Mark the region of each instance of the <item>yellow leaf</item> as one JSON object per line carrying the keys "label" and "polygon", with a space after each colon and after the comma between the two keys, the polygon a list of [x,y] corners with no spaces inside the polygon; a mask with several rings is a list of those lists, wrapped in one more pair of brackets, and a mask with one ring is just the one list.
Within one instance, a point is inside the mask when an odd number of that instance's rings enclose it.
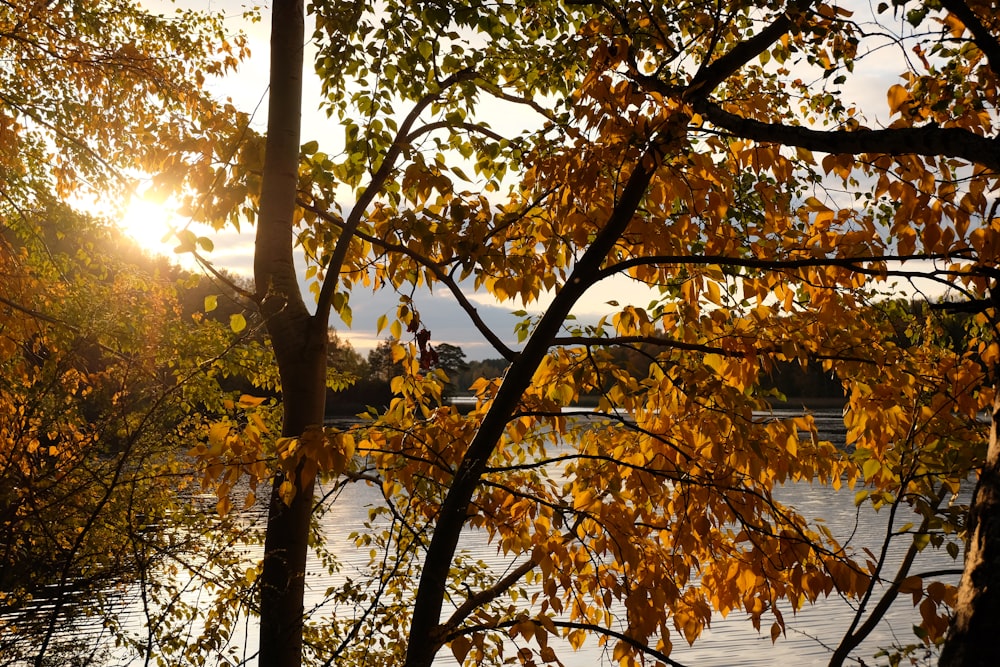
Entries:
{"label": "yellow leaf", "polygon": [[230,316],[230,327],[234,333],[241,333],[246,327],[247,323],[245,317],[241,314],[237,313]]}
{"label": "yellow leaf", "polygon": [[914,605],[918,604],[922,596],[923,590],[923,579],[919,576],[909,576],[899,583],[899,593],[904,594],[908,594],[913,595]]}
{"label": "yellow leaf", "polygon": [[1000,345],[991,342],[981,354],[981,360],[986,366],[990,366],[994,364],[1000,356]]}
{"label": "yellow leaf", "polygon": [[593,489],[588,488],[578,493],[574,494],[573,506],[575,510],[585,510],[589,507],[594,504],[596,495]]}
{"label": "yellow leaf", "polygon": [[898,84],[894,84],[889,89],[887,93],[887,99],[889,107],[891,113],[896,113],[900,108],[910,97],[909,92],[902,86]]}
{"label": "yellow leaf", "polygon": [[290,505],[296,494],[295,484],[285,479],[281,484],[278,491],[282,500],[286,505]]}
{"label": "yellow leaf", "polygon": [[624,659],[628,656],[629,652],[629,646],[624,642],[620,641],[616,643],[613,653],[613,660],[620,663]]}
{"label": "yellow leaf", "polygon": [[255,408],[262,404],[267,399],[263,397],[256,397],[248,394],[244,394],[240,397],[238,405],[242,408]]}
{"label": "yellow leaf", "polygon": [[547,393],[548,397],[562,405],[566,405],[572,402],[575,395],[574,389],[571,385],[563,383],[560,383],[551,385]]}
{"label": "yellow leaf", "polygon": [[576,629],[569,633],[566,638],[574,650],[579,650],[582,646],[587,636],[586,632],[580,629]]}
{"label": "yellow leaf", "polygon": [[709,301],[718,305],[721,305],[721,294],[719,286],[715,281],[710,281],[707,283],[708,293],[708,297]]}
{"label": "yellow leaf", "polygon": [[221,422],[209,425],[209,455],[214,456],[218,456],[221,452],[230,431],[229,423]]}
{"label": "yellow leaf", "polygon": [[809,164],[815,164],[815,160],[811,151],[808,149],[801,147],[796,147],[796,151],[798,158]]}
{"label": "yellow leaf", "polygon": [[799,438],[795,433],[791,433],[788,437],[786,441],[786,450],[792,457],[797,456],[798,452]]}
{"label": "yellow leaf", "polygon": [[721,374],[723,365],[726,361],[722,355],[712,353],[714,354],[705,354],[704,361],[705,365],[717,373]]}

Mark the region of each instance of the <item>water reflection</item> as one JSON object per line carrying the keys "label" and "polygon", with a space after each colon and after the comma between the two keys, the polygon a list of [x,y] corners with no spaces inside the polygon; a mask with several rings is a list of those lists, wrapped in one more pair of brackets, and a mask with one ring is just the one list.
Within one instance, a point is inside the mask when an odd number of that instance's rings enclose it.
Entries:
{"label": "water reflection", "polygon": [[[847,628],[854,611],[853,603],[835,596],[792,614],[789,608],[782,609],[789,629],[773,646],[767,633],[757,634],[743,614],[732,612],[726,619],[715,617],[709,630],[690,648],[674,633],[676,643],[671,658],[683,665],[705,667],[772,665],[786,659],[797,665],[825,665]],[[306,609],[319,614],[351,612],[347,608],[337,609],[328,592],[350,580],[360,582],[372,578],[368,547],[358,548],[349,535],[368,531],[369,510],[383,503],[380,490],[362,483],[352,485],[329,505],[322,519],[321,530],[329,549],[341,566],[332,576],[318,560],[310,563],[308,571]],[[855,548],[881,544],[887,530],[887,512],[877,513],[868,505],[856,509],[852,490],[839,491],[802,482],[783,486],[776,495],[779,501],[796,509],[810,520],[823,521],[840,544]],[[880,646],[917,643],[911,628],[920,618],[909,596],[900,596],[873,634],[851,655],[872,665],[880,663],[872,657]],[[611,655],[612,640],[606,649],[591,639],[577,652],[553,638],[550,642],[566,667],[589,667],[615,664]],[[467,531],[459,545],[465,556],[488,563],[495,572],[505,572],[518,563],[500,554],[481,531]],[[251,619],[245,619],[232,639],[232,662],[252,664],[256,649],[256,632]],[[927,548],[917,557],[912,573],[961,567],[942,549]],[[814,416],[822,438],[843,445],[846,436],[840,413],[821,413]],[[135,597],[120,610],[124,625],[134,624],[135,636],[142,637],[145,617]],[[903,537],[892,551],[891,565],[897,565],[907,544]],[[262,525],[263,514],[250,512],[243,516],[249,527]],[[258,547],[246,546],[243,552],[247,562],[254,562],[260,555]],[[455,665],[452,655],[443,650],[436,664]],[[137,664],[120,652],[116,659],[102,664]],[[185,593],[194,602],[203,591],[193,589]],[[507,655],[512,657],[519,646],[510,643]],[[896,526],[914,519],[901,515]],[[200,628],[192,626],[189,633],[194,637]]]}

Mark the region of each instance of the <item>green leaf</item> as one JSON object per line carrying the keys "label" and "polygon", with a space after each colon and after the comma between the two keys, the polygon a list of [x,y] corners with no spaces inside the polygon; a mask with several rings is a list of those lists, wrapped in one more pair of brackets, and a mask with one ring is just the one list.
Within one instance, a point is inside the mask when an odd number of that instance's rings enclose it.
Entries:
{"label": "green leaf", "polygon": [[350,328],[352,324],[352,311],[349,305],[345,302],[343,306],[337,311],[342,321]]}
{"label": "green leaf", "polygon": [[301,146],[301,152],[305,155],[311,155],[316,153],[318,149],[318,141],[313,140],[306,143]]}
{"label": "green leaf", "polygon": [[174,253],[182,253],[191,252],[196,249],[197,239],[196,235],[191,230],[183,229],[176,233],[179,243],[174,249]]}

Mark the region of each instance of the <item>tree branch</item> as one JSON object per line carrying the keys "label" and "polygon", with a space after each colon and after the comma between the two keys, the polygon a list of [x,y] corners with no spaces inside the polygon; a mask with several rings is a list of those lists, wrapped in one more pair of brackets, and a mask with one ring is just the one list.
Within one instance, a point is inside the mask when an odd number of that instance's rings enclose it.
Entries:
{"label": "tree branch", "polygon": [[[657,660],[671,667],[686,667],[682,664],[672,659],[667,655],[653,648],[639,640],[617,631],[596,624],[550,619],[555,627],[571,629],[578,629],[597,634],[609,636],[629,645],[641,653],[651,656]],[[461,635],[471,634],[488,630],[495,630],[514,626],[526,620],[535,620],[530,618],[505,621],[494,625],[486,626],[482,625],[465,627],[449,636],[449,640]]]}
{"label": "tree branch", "polygon": [[466,69],[455,73],[443,81],[441,89],[424,97],[417,102],[400,125],[394,141],[387,151],[381,163],[345,221],[330,260],[326,268],[326,274],[318,296],[317,315],[325,315],[324,321],[328,318],[333,295],[339,282],[339,278],[349,245],[369,207],[393,173],[396,160],[408,144],[412,128],[424,110],[436,100],[448,88],[461,82],[473,80],[476,75],[474,70]]}
{"label": "tree branch", "polygon": [[505,592],[525,575],[539,565],[536,561],[529,559],[502,578],[491,587],[469,596],[463,604],[459,606],[443,625],[446,632],[454,631],[465,618],[478,608],[494,600]]}
{"label": "tree branch", "polygon": [[[676,349],[707,354],[715,354],[730,358],[742,358],[746,356],[744,350],[704,344],[688,343],[665,337],[651,336],[591,337],[577,336],[552,338],[553,346],[582,346],[649,345],[659,347]],[[810,359],[875,364],[873,360],[861,357],[837,354],[809,354]],[[770,354],[779,354],[784,352],[779,348],[772,348],[760,346],[754,346],[753,351],[757,353]]]}
{"label": "tree branch", "polygon": [[646,194],[649,184],[660,164],[662,146],[676,137],[661,137],[639,158],[606,223],[588,247],[529,338],[520,355],[509,368],[489,410],[482,421],[457,469],[454,481],[441,505],[438,522],[426,558],[414,604],[410,635],[425,638],[422,642],[408,644],[405,667],[429,664],[444,641],[439,621],[446,587],[459,537],[468,517],[469,504],[512,412],[516,407],[572,307],[593,283],[593,277],[628,226]]}
{"label": "tree branch", "polygon": [[889,276],[935,280],[951,285],[939,275],[958,276],[976,273],[970,265],[970,271],[956,271],[944,269],[927,272],[877,268],[866,265],[875,262],[944,261],[969,261],[970,249],[962,249],[949,254],[889,255],[875,255],[851,257],[811,257],[799,259],[767,259],[755,257],[737,257],[721,255],[670,255],[637,257],[621,261],[603,268],[595,274],[595,282],[626,272],[630,268],[641,266],[664,265],[716,265],[776,271],[804,268],[837,266],[870,276]]}
{"label": "tree branch", "polygon": [[456,123],[444,120],[426,124],[415,130],[404,139],[405,143],[410,143],[421,135],[429,133],[439,129],[450,128],[461,128],[473,133],[482,134],[496,141],[504,141],[506,138],[490,129],[477,123],[465,122],[460,122]]}
{"label": "tree branch", "polygon": [[995,74],[1000,74],[1000,43],[969,6],[967,2],[960,0],[941,0],[940,5],[957,18],[972,34],[974,43],[983,53],[987,59],[991,68]]}
{"label": "tree branch", "polygon": [[[469,317],[475,327],[506,360],[511,361],[516,357],[516,353],[503,342],[484,321],[473,304],[459,287],[456,281],[436,263],[404,245],[396,244],[355,229],[354,236],[386,251],[399,253],[409,257],[432,272],[437,279],[446,286]],[[299,198],[298,205],[314,213],[327,222],[341,228],[343,237],[345,223],[326,211]]]}
{"label": "tree branch", "polygon": [[795,27],[793,16],[801,14],[814,4],[814,0],[790,2],[786,10],[760,32],[740,43],[710,64],[703,64],[684,92],[684,97],[690,101],[698,97],[707,96],[726,79],[752,59],[758,56],[776,41]]}
{"label": "tree branch", "polygon": [[716,126],[740,137],[763,143],[783,144],[831,154],[871,154],[941,156],[958,158],[994,171],[1000,171],[1000,142],[997,138],[978,135],[963,129],[951,127],[944,128],[933,125],[903,128],[843,130],[816,130],[800,126],[763,122],[743,117],[725,110],[721,105],[706,98],[692,101],[692,108]]}

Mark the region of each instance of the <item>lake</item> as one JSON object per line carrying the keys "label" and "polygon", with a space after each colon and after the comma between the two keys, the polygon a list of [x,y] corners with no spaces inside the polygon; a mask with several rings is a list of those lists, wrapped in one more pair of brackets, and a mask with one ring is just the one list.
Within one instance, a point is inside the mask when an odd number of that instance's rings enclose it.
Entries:
{"label": "lake", "polygon": [[[711,627],[691,648],[674,633],[675,645],[671,658],[682,665],[703,667],[770,666],[785,659],[797,665],[825,665],[846,629],[853,611],[850,603],[835,596],[806,607],[795,616],[786,608],[787,633],[773,645],[766,631],[771,622],[765,619],[765,634],[758,634],[740,612],[714,619]],[[328,587],[341,585],[347,577],[356,580],[369,576],[368,548],[359,549],[347,537],[353,532],[364,532],[369,508],[382,502],[380,491],[359,483],[340,495],[323,518],[322,527],[331,549],[343,566],[336,576],[329,576],[317,562],[309,567],[307,607],[322,612]],[[807,518],[824,520],[841,544],[879,545],[886,530],[886,514],[877,514],[867,505],[859,511],[854,505],[852,490],[837,491],[800,482],[782,487],[779,500],[798,509]],[[920,619],[909,596],[900,596],[876,631],[851,657],[868,665],[887,664],[887,660],[872,657],[880,646],[918,643],[910,627]],[[551,644],[566,667],[589,667],[615,664],[610,653],[613,640],[606,649],[591,640],[578,653],[553,638]],[[499,572],[511,565],[479,531],[468,531],[459,546],[473,557],[487,562]],[[142,604],[133,591],[120,592],[116,598],[122,624],[140,636],[143,630]],[[252,620],[244,619],[233,637],[235,645],[247,644],[235,652],[236,661],[252,666],[256,637]],[[958,568],[962,564],[951,559],[943,550],[928,548],[919,555],[912,572]],[[821,438],[844,443],[844,429],[839,412],[815,415]],[[100,627],[79,621],[74,624],[77,646],[88,645],[99,641]],[[106,655],[90,664],[140,665],[120,650],[108,645]],[[199,601],[206,592],[193,587],[184,594],[189,601]],[[439,656],[438,665],[456,664],[446,648]],[[259,557],[259,549],[246,546],[245,555],[248,563]],[[261,520],[260,512],[243,515],[248,525]],[[892,555],[897,563],[906,545],[902,539]],[[912,520],[904,510],[899,524]],[[35,611],[44,613],[44,602]],[[509,656],[517,649],[511,644]]]}

